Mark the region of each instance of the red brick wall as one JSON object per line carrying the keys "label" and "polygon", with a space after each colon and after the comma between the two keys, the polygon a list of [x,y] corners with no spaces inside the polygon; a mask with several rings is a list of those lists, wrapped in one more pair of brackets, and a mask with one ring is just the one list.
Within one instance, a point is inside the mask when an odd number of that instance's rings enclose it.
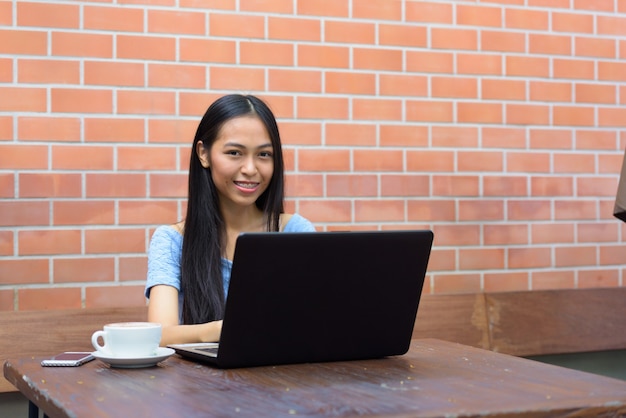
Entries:
{"label": "red brick wall", "polygon": [[626,137],[626,0],[506,0],[494,1],[323,0],[144,0],[42,1],[0,0],[0,310],[142,305],[147,245],[154,226],[179,220],[184,214],[188,151],[199,116],[217,96],[240,90],[265,97],[277,114],[283,135],[288,172],[288,208],[312,219],[320,230],[431,228],[436,236],[426,289],[430,293],[625,286],[626,228],[611,215]]}

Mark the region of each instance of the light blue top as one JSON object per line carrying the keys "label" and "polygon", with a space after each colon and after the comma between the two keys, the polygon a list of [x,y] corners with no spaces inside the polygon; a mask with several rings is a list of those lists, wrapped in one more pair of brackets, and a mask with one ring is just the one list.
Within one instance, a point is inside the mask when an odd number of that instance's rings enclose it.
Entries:
{"label": "light blue top", "polygon": [[[149,299],[151,288],[156,285],[168,285],[176,288],[179,292],[179,318],[182,318],[182,313],[183,291],[181,291],[181,264],[183,236],[176,230],[170,226],[163,225],[157,228],[152,237],[148,252],[148,265],[147,280],[145,290],[145,296]],[[294,214],[289,220],[283,229],[283,232],[314,232],[315,229],[312,223],[298,214]],[[227,295],[232,268],[232,261],[225,258],[221,259],[224,290],[225,297]]]}

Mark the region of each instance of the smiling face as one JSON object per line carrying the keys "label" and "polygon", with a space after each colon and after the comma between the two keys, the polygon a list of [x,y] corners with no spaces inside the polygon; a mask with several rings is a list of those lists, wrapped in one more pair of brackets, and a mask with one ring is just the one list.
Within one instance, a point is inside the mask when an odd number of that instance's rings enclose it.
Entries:
{"label": "smiling face", "polygon": [[202,166],[211,169],[211,176],[219,195],[222,208],[226,205],[252,206],[267,188],[272,178],[274,168],[272,143],[265,126],[259,117],[255,115],[247,115],[228,120],[222,126],[216,139],[208,150],[200,140],[197,145],[197,152]]}

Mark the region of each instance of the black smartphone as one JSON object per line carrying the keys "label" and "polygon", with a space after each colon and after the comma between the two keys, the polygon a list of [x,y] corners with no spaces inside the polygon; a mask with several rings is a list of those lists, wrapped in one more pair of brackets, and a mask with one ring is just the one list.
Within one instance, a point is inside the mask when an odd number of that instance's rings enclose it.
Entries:
{"label": "black smartphone", "polygon": [[41,362],[41,366],[71,367],[79,366],[88,362],[96,358],[89,352],[65,352],[55,356],[50,359],[46,359]]}

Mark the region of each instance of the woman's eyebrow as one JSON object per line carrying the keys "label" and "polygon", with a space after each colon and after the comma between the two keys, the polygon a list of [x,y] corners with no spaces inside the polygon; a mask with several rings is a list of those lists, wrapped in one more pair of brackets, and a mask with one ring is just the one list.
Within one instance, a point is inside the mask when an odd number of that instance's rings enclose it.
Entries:
{"label": "woman's eyebrow", "polygon": [[[246,146],[240,143],[234,142],[231,141],[224,144],[224,147],[234,147],[243,149],[247,147]],[[260,145],[261,146],[256,147],[256,149],[273,148],[272,142],[268,142],[268,143]]]}

